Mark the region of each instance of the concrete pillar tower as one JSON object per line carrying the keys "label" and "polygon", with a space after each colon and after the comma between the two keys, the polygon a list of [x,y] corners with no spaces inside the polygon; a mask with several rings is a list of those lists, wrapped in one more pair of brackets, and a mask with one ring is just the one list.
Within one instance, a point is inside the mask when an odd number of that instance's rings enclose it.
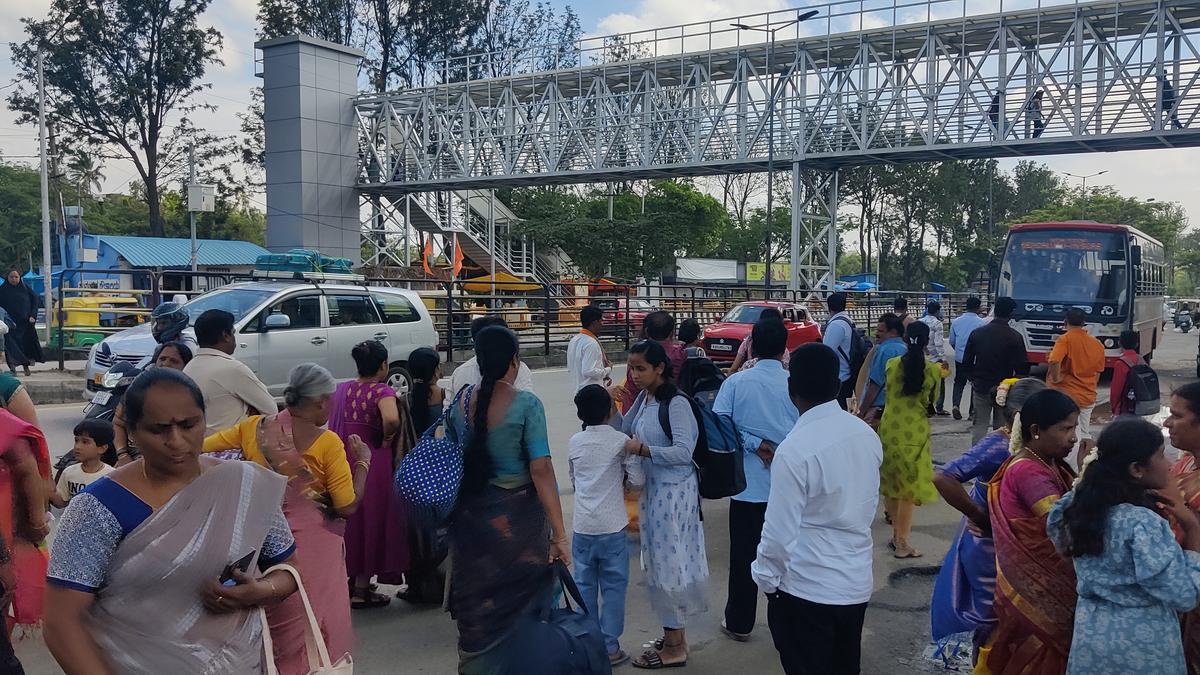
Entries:
{"label": "concrete pillar tower", "polygon": [[358,196],[354,187],[358,161],[357,125],[351,99],[358,93],[357,73],[362,51],[302,34],[256,42],[263,55],[262,77],[263,81],[267,218],[266,247],[275,253],[299,247],[319,250],[326,255],[350,258],[356,265],[360,263],[361,231]]}

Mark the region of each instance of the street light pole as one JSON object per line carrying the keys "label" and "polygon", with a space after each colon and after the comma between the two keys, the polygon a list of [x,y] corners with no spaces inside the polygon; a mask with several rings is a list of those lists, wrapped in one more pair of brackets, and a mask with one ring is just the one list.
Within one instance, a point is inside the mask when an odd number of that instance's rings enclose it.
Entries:
{"label": "street light pole", "polygon": [[[768,175],[766,216],[765,220],[764,249],[765,266],[764,273],[764,286],[769,300],[772,275],[771,239],[773,220],[773,179],[775,108],[776,92],[775,75],[772,68],[772,57],[775,45],[776,33],[781,30],[811,19],[819,14],[819,10],[810,10],[785,23],[774,28],[766,27],[754,26],[738,23],[729,24],[734,28],[767,33],[769,37],[765,61],[765,68],[767,72],[769,89],[767,101],[768,109],[768,147],[767,170]],[[793,269],[790,274],[796,275],[799,270]],[[793,194],[793,199],[798,198]]]}
{"label": "street light pole", "polygon": [[1086,188],[1087,180],[1108,173],[1108,170],[1103,170],[1095,173],[1084,175],[1079,175],[1063,171],[1064,175],[1081,180],[1081,192],[1082,196],[1081,207],[1081,216],[1086,218],[1087,212],[1087,195]]}

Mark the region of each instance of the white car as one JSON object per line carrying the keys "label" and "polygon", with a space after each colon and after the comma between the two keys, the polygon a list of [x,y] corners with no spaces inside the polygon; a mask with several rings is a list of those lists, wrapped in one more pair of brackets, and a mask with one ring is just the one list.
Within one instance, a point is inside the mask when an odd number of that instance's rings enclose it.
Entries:
{"label": "white car", "polygon": [[[388,382],[398,393],[406,394],[412,383],[406,365],[412,351],[422,347],[436,348],[438,337],[431,317],[416,292],[401,289],[347,284],[253,281],[230,284],[200,296],[184,305],[193,323],[204,311],[220,308],[234,315],[237,346],[234,357],[248,365],[276,397],[281,399],[289,370],[298,363],[313,362],[326,367],[339,381],[354,378],[358,372],[350,351],[358,343],[375,338],[388,348],[390,368]],[[148,323],[111,335],[92,349],[87,362],[84,398],[90,399],[110,366],[118,360],[141,364],[157,348]],[[186,329],[190,343],[192,329]]]}

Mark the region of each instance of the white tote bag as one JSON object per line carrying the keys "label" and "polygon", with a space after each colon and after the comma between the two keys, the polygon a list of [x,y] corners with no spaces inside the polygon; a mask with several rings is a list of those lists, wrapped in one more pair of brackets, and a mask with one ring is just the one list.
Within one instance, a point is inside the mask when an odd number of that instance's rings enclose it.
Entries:
{"label": "white tote bag", "polygon": [[[290,565],[280,564],[269,569],[265,574],[278,570],[285,571],[292,575],[297,584],[299,594],[307,616],[308,627],[305,633],[305,643],[309,664],[309,675],[353,675],[353,662],[350,654],[344,654],[336,663],[332,662],[318,623],[298,571]],[[264,654],[264,672],[268,675],[279,675],[273,656],[273,644],[265,611],[260,606],[259,611],[262,624],[262,631]]]}

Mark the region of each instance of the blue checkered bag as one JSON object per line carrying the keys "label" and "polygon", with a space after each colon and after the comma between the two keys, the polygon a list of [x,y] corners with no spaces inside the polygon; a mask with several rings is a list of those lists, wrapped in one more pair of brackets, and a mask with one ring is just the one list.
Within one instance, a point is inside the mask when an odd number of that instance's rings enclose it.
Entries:
{"label": "blue checkered bag", "polygon": [[455,508],[464,471],[463,455],[467,441],[463,439],[456,443],[448,438],[446,434],[439,438],[435,433],[444,423],[449,424],[448,415],[458,404],[460,398],[466,394],[465,409],[469,410],[471,395],[474,387],[464,387],[452,404],[421,436],[415,445],[402,459],[395,475],[395,488],[400,497],[410,505],[410,513],[428,524],[440,524],[446,521]]}

